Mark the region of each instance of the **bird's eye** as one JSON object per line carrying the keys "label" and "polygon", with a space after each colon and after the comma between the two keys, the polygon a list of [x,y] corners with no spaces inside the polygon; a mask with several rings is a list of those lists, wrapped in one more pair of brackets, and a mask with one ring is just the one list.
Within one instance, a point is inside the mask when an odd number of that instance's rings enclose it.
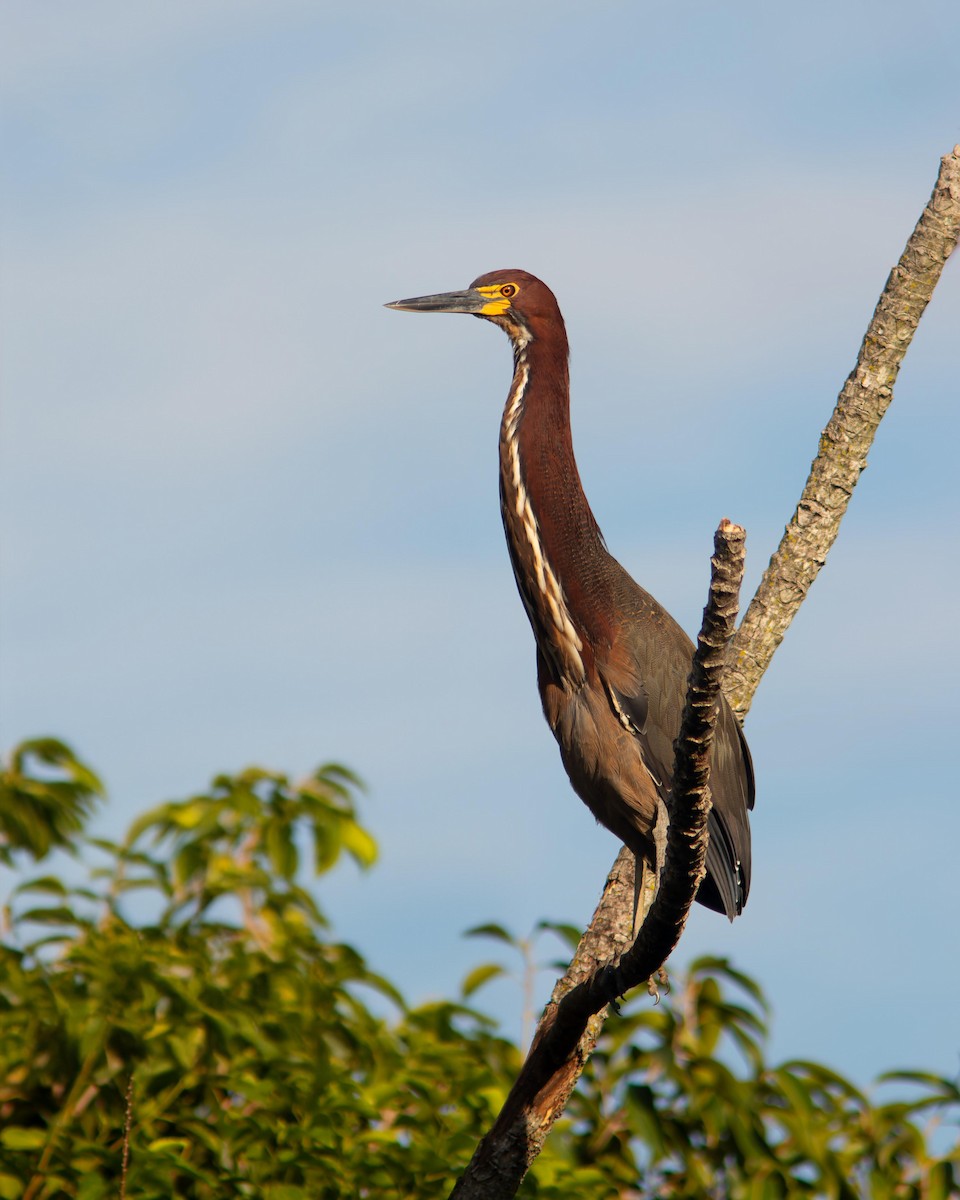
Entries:
{"label": "bird's eye", "polygon": [[500,294],[504,297],[508,298],[513,296],[516,294],[517,290],[516,286],[512,284],[505,284],[500,289]]}

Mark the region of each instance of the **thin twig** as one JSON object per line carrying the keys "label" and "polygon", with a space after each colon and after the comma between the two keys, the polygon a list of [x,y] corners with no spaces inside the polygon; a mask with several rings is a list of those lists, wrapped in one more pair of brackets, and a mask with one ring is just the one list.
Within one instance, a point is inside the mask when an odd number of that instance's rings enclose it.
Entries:
{"label": "thin twig", "polygon": [[122,1147],[120,1200],[125,1200],[126,1196],[129,1161],[130,1143],[133,1115],[134,1077],[132,1073],[129,1078],[125,1096],[125,1112]]}

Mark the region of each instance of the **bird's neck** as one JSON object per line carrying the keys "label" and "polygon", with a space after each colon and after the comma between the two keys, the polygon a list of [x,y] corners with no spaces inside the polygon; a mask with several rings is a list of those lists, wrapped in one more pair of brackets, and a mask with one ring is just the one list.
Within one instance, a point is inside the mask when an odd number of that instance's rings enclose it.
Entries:
{"label": "bird's neck", "polygon": [[557,674],[576,686],[582,683],[593,662],[593,647],[609,637],[606,614],[606,553],[602,538],[584,493],[573,451],[569,411],[568,351],[565,337],[542,342],[535,339],[515,341],[515,373],[503,415],[500,438],[501,503],[504,526],[518,587],[542,653]]}

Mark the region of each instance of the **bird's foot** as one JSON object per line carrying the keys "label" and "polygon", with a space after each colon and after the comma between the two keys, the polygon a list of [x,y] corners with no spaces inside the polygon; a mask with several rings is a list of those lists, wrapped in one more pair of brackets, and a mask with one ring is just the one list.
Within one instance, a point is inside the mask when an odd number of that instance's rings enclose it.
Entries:
{"label": "bird's foot", "polygon": [[670,989],[669,978],[665,967],[661,967],[657,972],[655,976],[651,976],[647,982],[647,986],[648,994],[654,998],[655,1003],[659,1003],[661,998],[660,989],[662,987],[665,993],[669,993]]}

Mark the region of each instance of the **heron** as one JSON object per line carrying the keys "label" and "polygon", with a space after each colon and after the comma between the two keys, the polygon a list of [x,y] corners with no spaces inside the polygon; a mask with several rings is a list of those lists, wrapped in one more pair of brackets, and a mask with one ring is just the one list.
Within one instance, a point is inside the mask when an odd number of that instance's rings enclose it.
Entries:
{"label": "heron", "polygon": [[[623,842],[641,864],[657,862],[655,827],[671,790],[675,739],[679,731],[694,647],[681,626],[610,554],[584,492],[573,449],[570,419],[569,348],[564,322],[553,291],[526,270],[508,269],[482,274],[465,290],[399,300],[385,306],[400,311],[471,314],[502,327],[512,343],[514,370],[500,425],[499,468],[501,514],[515,580],[536,642],[537,678],[544,716],[557,742],[570,784],[599,822]],[[741,913],[749,894],[751,866],[749,812],[754,806],[755,786],[751,756],[740,725],[728,702],[721,697],[710,769],[711,802],[705,876],[696,895],[699,903],[732,919]]]}

